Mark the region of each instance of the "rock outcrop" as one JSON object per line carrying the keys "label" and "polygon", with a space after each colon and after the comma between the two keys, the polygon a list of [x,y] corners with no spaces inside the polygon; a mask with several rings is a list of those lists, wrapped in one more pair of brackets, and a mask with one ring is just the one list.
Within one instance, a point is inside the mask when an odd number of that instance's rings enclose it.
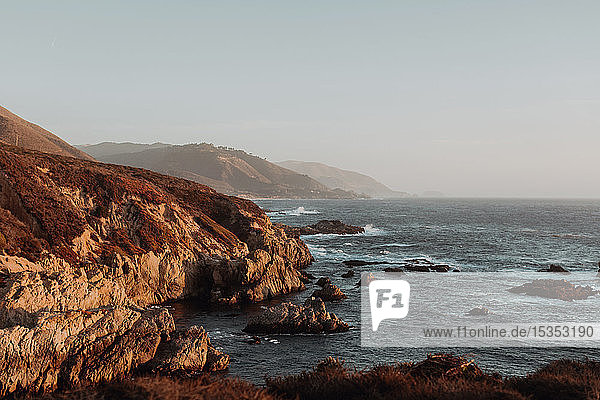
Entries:
{"label": "rock outcrop", "polygon": [[250,201],[222,195],[205,186],[143,170],[80,160],[0,145],[0,231],[2,235],[0,254],[0,268],[10,275],[15,270],[44,272],[64,270],[62,266],[69,265],[81,282],[93,280],[95,286],[116,285],[125,289],[125,296],[140,306],[193,296],[203,296],[211,301],[231,303],[247,301],[257,301],[304,288],[298,269],[310,264],[312,258],[305,244],[296,238],[289,238],[282,229],[273,225],[261,209]]}
{"label": "rock outcrop", "polygon": [[348,225],[338,220],[321,220],[315,224],[301,227],[282,225],[284,224],[279,224],[290,237],[298,237],[304,235],[329,234],[353,234],[364,233],[364,229],[363,227]]}
{"label": "rock outcrop", "polygon": [[229,358],[212,347],[205,332],[197,326],[181,332],[176,331],[172,317],[166,309],[150,305],[195,296],[206,302],[225,303],[254,302],[304,288],[299,270],[312,262],[312,256],[302,241],[287,236],[282,228],[273,225],[261,209],[250,201],[222,195],[203,185],[135,168],[109,165],[23,149],[0,144],[0,395],[18,391],[34,392],[114,379],[136,370],[181,374],[224,369]]}
{"label": "rock outcrop", "polygon": [[335,285],[331,283],[327,283],[320,289],[315,290],[312,295],[312,297],[320,298],[324,301],[333,301],[345,299],[348,297],[342,292],[340,288]]}
{"label": "rock outcrop", "polygon": [[202,327],[197,326],[193,326],[188,329],[183,331],[176,331],[172,334],[171,339],[160,344],[154,357],[145,367],[154,372],[165,373],[169,375],[185,375],[192,374],[202,371],[216,371],[225,369],[229,363],[229,356],[212,347],[208,335]]}
{"label": "rock outcrop", "polygon": [[250,317],[247,325],[244,329],[245,332],[252,333],[290,334],[305,333],[331,333],[344,332],[349,330],[349,325],[339,319],[335,314],[327,312],[324,302],[319,298],[312,297],[306,300],[304,306],[296,305],[292,303],[282,303],[276,306],[268,308],[262,314]]}
{"label": "rock outcrop", "polygon": [[[182,360],[178,349],[179,337],[194,334],[193,330],[181,333],[176,331],[172,317],[164,307],[144,310],[133,307],[115,307],[91,310],[41,311],[33,315],[34,324],[28,319],[21,325],[17,324],[0,329],[0,396],[17,391],[37,392],[69,387],[85,383],[95,383],[119,378],[135,370],[145,368],[145,364],[152,363],[158,349],[165,348],[156,364],[167,367],[160,372],[171,373],[177,372],[180,365],[194,368],[196,372],[227,368],[228,358],[212,348],[207,338],[203,342],[204,346],[188,346],[184,361],[169,363],[163,360]],[[191,359],[196,362],[184,362]],[[170,358],[162,355],[167,353]]]}

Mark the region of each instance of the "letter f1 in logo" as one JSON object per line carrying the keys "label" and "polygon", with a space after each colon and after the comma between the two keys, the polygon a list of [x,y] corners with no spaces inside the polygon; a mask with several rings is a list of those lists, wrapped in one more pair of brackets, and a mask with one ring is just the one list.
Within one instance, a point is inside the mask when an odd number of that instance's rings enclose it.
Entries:
{"label": "letter f1 in logo", "polygon": [[407,316],[409,308],[410,285],[407,281],[401,280],[373,280],[369,285],[369,294],[371,310],[372,329],[376,332],[382,320],[389,319],[401,319]]}

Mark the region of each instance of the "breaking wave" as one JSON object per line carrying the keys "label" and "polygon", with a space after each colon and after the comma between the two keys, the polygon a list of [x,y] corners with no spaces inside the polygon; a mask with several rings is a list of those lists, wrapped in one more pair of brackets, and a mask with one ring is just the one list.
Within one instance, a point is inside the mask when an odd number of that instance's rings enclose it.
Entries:
{"label": "breaking wave", "polygon": [[381,229],[375,227],[371,224],[368,224],[363,227],[365,232],[360,235],[372,236],[375,236],[384,234],[385,232]]}

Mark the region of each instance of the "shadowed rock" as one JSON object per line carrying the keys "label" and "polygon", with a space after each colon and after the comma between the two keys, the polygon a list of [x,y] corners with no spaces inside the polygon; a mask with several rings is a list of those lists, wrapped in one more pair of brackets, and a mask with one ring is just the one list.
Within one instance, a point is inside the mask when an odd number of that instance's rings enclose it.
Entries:
{"label": "shadowed rock", "polygon": [[349,271],[341,275],[344,278],[349,278],[355,276],[355,271],[353,270],[349,270]]}
{"label": "shadowed rock", "polygon": [[547,272],[558,273],[569,274],[570,272],[561,266],[553,264],[546,268],[539,269],[535,272]]}
{"label": "shadowed rock", "polygon": [[331,283],[331,281],[329,277],[322,277],[318,279],[316,283],[318,286],[323,287],[326,285]]}
{"label": "shadowed rock", "polygon": [[324,301],[329,301],[342,300],[348,297],[341,291],[339,287],[331,283],[327,283],[320,289],[313,291],[312,297],[320,298]]}

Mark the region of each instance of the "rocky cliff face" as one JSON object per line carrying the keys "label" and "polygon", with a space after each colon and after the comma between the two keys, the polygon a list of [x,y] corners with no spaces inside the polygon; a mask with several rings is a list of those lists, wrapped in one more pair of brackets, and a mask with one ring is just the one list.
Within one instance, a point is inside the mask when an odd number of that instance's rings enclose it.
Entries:
{"label": "rocky cliff face", "polygon": [[[274,226],[258,206],[249,201],[219,194],[203,185],[139,169],[84,161],[0,145],[0,249],[6,256],[0,258],[0,268],[9,274],[20,271],[56,271],[70,276],[62,280],[77,279],[101,285],[115,285],[123,288],[127,299],[140,306],[193,296],[204,296],[211,301],[222,302],[256,301],[303,288],[297,269],[309,264],[313,259],[303,242],[286,236],[282,229]],[[106,305],[107,299],[102,299],[98,305]]]}
{"label": "rocky cliff face", "polygon": [[[149,368],[156,371],[214,370],[226,367],[228,358],[212,348],[202,328],[175,333],[172,317],[165,309],[147,307],[164,301],[196,296],[202,301],[227,303],[253,302],[304,288],[299,270],[313,260],[303,241],[287,237],[282,229],[273,225],[259,207],[248,201],[219,194],[203,185],[139,169],[105,164],[31,151],[0,144],[0,395],[17,390],[32,391],[110,379],[139,368]],[[194,356],[186,358],[192,348]]]}

